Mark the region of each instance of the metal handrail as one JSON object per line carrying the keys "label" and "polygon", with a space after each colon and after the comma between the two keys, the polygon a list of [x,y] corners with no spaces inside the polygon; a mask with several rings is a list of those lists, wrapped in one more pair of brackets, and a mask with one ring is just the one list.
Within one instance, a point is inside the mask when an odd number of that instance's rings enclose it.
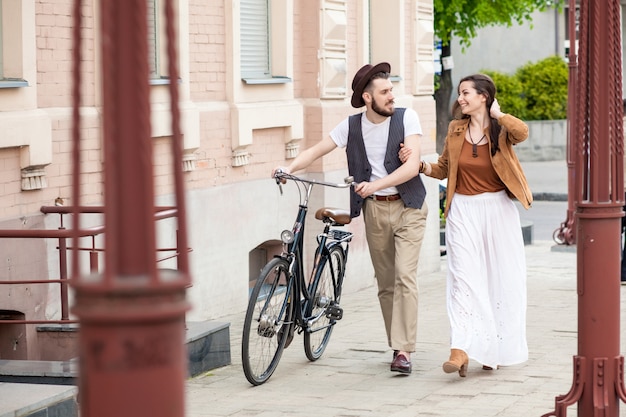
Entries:
{"label": "metal handrail", "polygon": [[[0,324],[64,324],[77,323],[78,320],[69,318],[69,279],[67,271],[67,257],[69,252],[90,252],[89,267],[92,272],[98,271],[98,253],[105,252],[105,249],[96,247],[95,238],[105,233],[105,226],[97,226],[85,228],[78,230],[66,229],[63,225],[63,215],[68,214],[73,214],[75,208],[70,206],[42,206],[40,211],[45,214],[57,214],[61,216],[60,227],[55,230],[34,230],[0,229],[0,238],[51,239],[60,239],[57,248],[59,252],[59,279],[38,279],[0,280],[0,286],[9,285],[52,284],[60,284],[61,319],[21,320],[14,320],[0,319]],[[155,220],[160,220],[177,217],[177,208],[169,206],[155,207]],[[67,246],[66,240],[76,236],[76,231],[80,238],[93,238],[91,247],[78,245],[74,246]],[[157,263],[180,257],[181,247],[169,247],[167,248],[158,248],[157,252],[174,252],[173,254],[157,259]],[[87,206],[78,208],[79,214],[104,214],[104,208],[99,206]],[[192,251],[188,247],[187,252]]]}

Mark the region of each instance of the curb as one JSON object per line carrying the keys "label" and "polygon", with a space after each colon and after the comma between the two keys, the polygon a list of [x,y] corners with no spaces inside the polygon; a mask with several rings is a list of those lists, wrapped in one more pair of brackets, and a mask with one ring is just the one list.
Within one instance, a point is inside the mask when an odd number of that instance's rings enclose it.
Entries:
{"label": "curb", "polygon": [[568,194],[566,193],[547,193],[541,192],[543,193],[533,193],[533,199],[536,201],[568,201]]}

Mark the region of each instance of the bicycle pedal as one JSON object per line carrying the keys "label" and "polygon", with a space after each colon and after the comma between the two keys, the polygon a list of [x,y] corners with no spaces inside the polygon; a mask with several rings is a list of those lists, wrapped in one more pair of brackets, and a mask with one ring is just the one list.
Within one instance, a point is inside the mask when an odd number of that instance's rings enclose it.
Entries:
{"label": "bicycle pedal", "polygon": [[334,304],[327,307],[326,312],[326,317],[333,320],[339,320],[342,318],[343,314],[343,310],[338,304]]}

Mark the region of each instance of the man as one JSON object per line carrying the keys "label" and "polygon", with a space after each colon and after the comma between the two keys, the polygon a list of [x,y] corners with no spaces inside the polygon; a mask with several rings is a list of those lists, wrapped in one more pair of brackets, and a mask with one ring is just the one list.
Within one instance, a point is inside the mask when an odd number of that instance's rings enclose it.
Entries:
{"label": "man", "polygon": [[[275,168],[289,173],[305,168],[314,161],[338,147],[346,147],[349,172],[357,183],[351,191],[351,217],[357,217],[363,209],[366,237],[378,285],[378,295],[386,330],[389,345],[394,351],[391,371],[408,374],[412,371],[411,352],[415,352],[418,303],[417,264],[424,233],[427,208],[424,202],[426,191],[419,175],[421,127],[416,113],[413,109],[395,108],[392,83],[389,79],[390,65],[384,62],[373,66],[368,64],[359,69],[352,82],[353,95],[350,102],[354,108],[366,107],[366,111],[345,119],[331,131],[329,136],[298,155],[287,168]],[[397,156],[401,143],[412,150],[409,160],[402,164]]]}

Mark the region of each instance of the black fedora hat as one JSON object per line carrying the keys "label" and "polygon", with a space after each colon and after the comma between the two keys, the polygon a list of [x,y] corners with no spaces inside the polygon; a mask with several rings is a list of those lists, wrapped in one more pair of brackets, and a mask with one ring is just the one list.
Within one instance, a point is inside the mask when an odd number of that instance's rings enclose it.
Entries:
{"label": "black fedora hat", "polygon": [[390,73],[390,64],[386,62],[382,62],[373,66],[370,64],[365,65],[359,69],[353,79],[352,86],[353,92],[351,100],[351,105],[355,108],[359,108],[365,105],[365,103],[362,97],[363,91],[373,75],[380,72]]}

